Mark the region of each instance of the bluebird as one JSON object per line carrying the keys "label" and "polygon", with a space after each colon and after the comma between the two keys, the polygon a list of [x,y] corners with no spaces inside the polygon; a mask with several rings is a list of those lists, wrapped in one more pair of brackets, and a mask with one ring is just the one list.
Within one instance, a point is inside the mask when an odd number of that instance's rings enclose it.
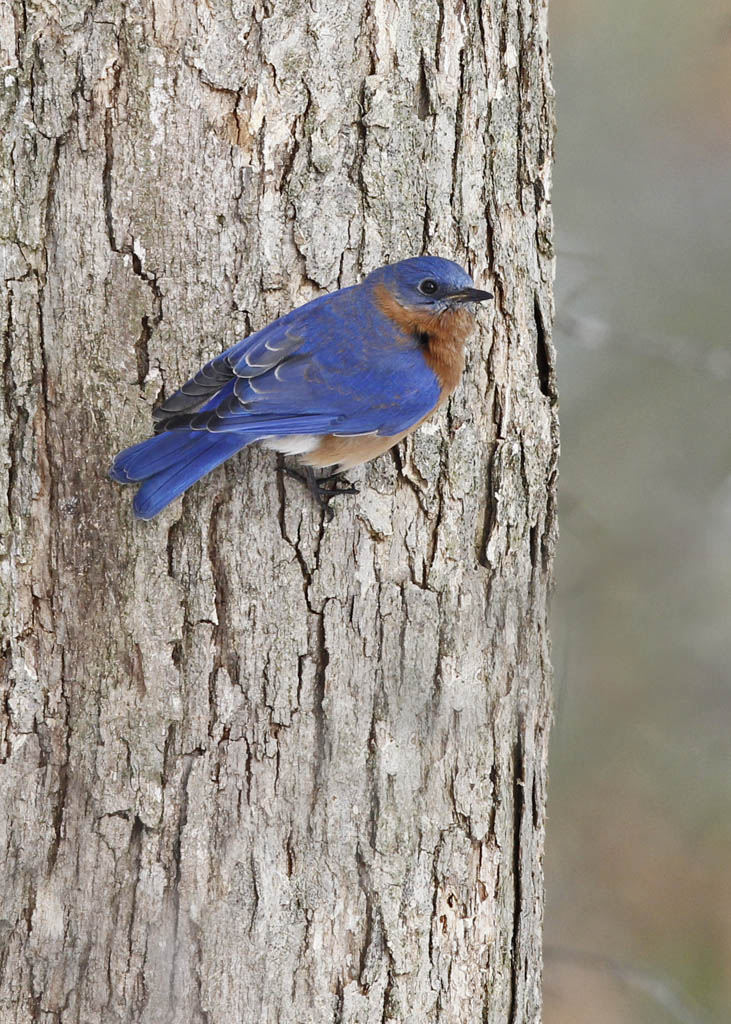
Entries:
{"label": "bluebird", "polygon": [[[464,365],[464,343],[474,323],[474,304],[493,298],[491,293],[475,288],[472,278],[457,264],[445,259],[421,255],[372,271],[361,283],[312,300],[242,340],[211,361],[153,412],[156,435],[117,454],[111,469],[112,479],[124,483],[141,483],[133,504],[136,517],[150,520],[201,477],[254,441],[286,455],[298,455],[313,482],[313,468],[337,466],[341,472],[377,457],[404,438],[447,400],[458,384]],[[315,494],[344,493],[316,487]]]}

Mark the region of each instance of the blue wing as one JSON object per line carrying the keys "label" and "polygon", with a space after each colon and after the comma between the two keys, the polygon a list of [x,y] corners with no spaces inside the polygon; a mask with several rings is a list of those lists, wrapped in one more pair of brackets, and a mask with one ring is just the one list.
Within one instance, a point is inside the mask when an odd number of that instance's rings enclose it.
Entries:
{"label": "blue wing", "polygon": [[322,433],[357,434],[373,431],[387,437],[402,432],[426,415],[439,402],[439,382],[425,361],[418,343],[402,334],[372,300],[368,283],[316,299],[240,342],[209,363],[156,411],[157,430],[188,428],[218,432],[261,430],[260,436],[293,433]]}
{"label": "blue wing", "polygon": [[374,302],[369,281],[314,300],[240,342],[210,362],[155,412],[157,436],[122,452],[116,458],[110,475],[121,482],[145,480],[135,499],[135,514],[149,519],[195,481],[243,447],[260,438],[293,434],[360,434],[373,432],[385,436],[399,435],[432,411],[441,395],[438,379],[426,363],[417,340],[402,333]]}

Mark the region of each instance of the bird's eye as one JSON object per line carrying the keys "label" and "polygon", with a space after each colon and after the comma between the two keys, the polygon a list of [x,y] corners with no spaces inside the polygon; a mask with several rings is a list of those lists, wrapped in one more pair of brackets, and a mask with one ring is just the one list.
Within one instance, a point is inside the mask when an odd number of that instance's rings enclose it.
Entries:
{"label": "bird's eye", "polygon": [[429,295],[435,294],[438,289],[438,285],[436,281],[432,279],[426,279],[419,283],[419,290],[422,294]]}

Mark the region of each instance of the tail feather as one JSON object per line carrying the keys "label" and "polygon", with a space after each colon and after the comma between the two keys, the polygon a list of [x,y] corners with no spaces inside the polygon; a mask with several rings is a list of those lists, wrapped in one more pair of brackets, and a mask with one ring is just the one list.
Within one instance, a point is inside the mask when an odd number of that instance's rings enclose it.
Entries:
{"label": "tail feather", "polygon": [[200,433],[187,430],[160,434],[128,448],[117,455],[110,470],[110,476],[119,482],[126,483],[144,480],[174,465],[192,451],[199,450]]}
{"label": "tail feather", "polygon": [[153,437],[120,453],[115,460],[110,473],[113,479],[123,482],[143,481],[132,504],[137,518],[151,519],[195,482],[255,439],[249,435],[215,435],[200,431],[170,431]]}

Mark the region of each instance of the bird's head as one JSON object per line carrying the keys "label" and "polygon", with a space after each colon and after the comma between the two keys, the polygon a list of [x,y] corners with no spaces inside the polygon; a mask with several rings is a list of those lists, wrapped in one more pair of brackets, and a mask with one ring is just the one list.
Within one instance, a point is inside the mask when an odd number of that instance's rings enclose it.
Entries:
{"label": "bird's head", "polygon": [[401,306],[408,310],[436,315],[473,303],[485,301],[493,297],[491,293],[475,288],[472,278],[456,262],[432,256],[422,256],[404,260],[381,268],[370,275],[369,279],[385,287]]}

